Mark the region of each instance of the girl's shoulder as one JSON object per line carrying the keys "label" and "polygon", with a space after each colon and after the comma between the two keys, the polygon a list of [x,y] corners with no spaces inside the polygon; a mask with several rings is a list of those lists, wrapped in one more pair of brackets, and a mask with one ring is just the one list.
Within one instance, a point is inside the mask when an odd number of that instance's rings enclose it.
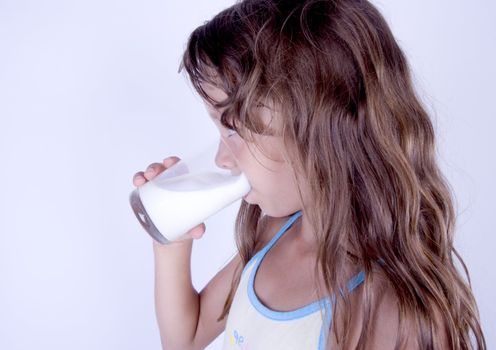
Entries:
{"label": "girl's shoulder", "polygon": [[[373,350],[384,349],[394,349],[400,331],[399,326],[399,321],[400,309],[399,298],[395,291],[393,284],[379,268],[373,270],[367,287],[369,299],[371,303],[370,314],[370,331],[367,343],[367,349]],[[351,319],[350,326],[351,336],[349,340],[352,344],[357,345],[359,338],[362,324],[364,320],[364,307],[365,299],[364,295],[365,291],[363,286],[350,295],[351,301]],[[417,341],[418,332],[417,321],[407,314],[402,317],[402,323],[406,338],[401,349],[419,349],[419,345]],[[433,311],[434,315],[435,339],[436,349],[449,349],[448,342],[444,327],[445,321],[439,310],[435,306]],[[330,344],[337,340],[331,334],[331,340],[328,349],[332,349],[336,348],[336,344]],[[343,321],[346,315],[335,315]]]}

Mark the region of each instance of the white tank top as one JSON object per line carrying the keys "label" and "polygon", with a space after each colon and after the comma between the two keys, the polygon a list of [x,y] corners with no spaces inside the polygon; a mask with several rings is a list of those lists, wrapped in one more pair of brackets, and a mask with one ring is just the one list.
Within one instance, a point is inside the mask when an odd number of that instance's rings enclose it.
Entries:
{"label": "white tank top", "polygon": [[[245,266],[228,315],[222,350],[308,350],[313,349],[324,350],[326,338],[331,321],[331,305],[334,296],[321,299],[295,310],[282,312],[269,309],[259,300],[254,290],[254,280],[259,266],[265,255],[288,228],[303,214],[299,211],[294,214],[264,248],[255,254]],[[364,281],[364,275],[363,271],[353,277],[348,283],[347,287],[350,292]]]}

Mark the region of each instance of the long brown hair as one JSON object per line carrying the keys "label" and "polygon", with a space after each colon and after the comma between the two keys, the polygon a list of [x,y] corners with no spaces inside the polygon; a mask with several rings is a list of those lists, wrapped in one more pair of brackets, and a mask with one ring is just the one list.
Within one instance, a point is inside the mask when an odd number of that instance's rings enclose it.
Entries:
{"label": "long brown hair", "polygon": [[[371,3],[365,0],[241,0],[197,28],[189,38],[180,69],[185,68],[193,85],[200,95],[224,110],[221,117],[222,124],[235,130],[248,141],[252,132],[263,132],[252,107],[267,100],[279,108],[282,125],[281,133],[297,179],[308,185],[311,201],[304,202],[304,212],[314,227],[319,248],[315,271],[322,274],[326,286],[318,286],[319,294],[329,295],[345,285],[344,267],[352,256],[366,273],[365,288],[372,277],[372,269],[379,269],[391,283],[398,300],[400,321],[400,336],[396,344],[397,349],[406,335],[401,321],[412,315],[418,324],[418,343],[422,349],[434,349],[436,331],[434,309],[439,310],[445,325],[448,343],[452,349],[473,349],[472,336],[478,349],[486,349],[475,300],[469,284],[455,267],[454,255],[459,259],[468,278],[468,271],[453,245],[455,215],[451,188],[436,164],[435,134],[430,118],[415,92],[408,63],[382,15]],[[236,242],[244,266],[255,253],[262,215],[260,208],[243,201],[236,219]],[[371,301],[364,292],[364,320],[358,348],[365,348],[370,331]],[[203,81],[221,87],[228,96],[224,102],[212,101],[202,88]],[[220,319],[228,313],[242,269],[238,269]],[[349,318],[344,321],[344,338],[348,328]],[[346,301],[343,314],[348,314],[350,305]]]}

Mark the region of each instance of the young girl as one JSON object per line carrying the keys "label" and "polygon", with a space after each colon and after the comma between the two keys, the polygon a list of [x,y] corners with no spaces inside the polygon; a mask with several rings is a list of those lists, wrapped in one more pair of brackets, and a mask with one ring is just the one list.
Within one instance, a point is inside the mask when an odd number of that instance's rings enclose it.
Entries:
{"label": "young girl", "polygon": [[[182,63],[220,133],[217,164],[236,173],[244,172],[253,188],[243,200],[236,221],[236,240],[239,253],[198,293],[192,286],[190,268],[192,239],[165,245],[154,243],[156,313],[164,349],[203,349],[225,329],[224,349],[266,350],[347,349],[486,349],[475,300],[469,285],[455,267],[453,255],[464,265],[453,246],[455,214],[449,186],[436,164],[434,131],[429,117],[414,91],[407,62],[384,19],[375,7],[365,0],[244,0],[221,12],[191,33]],[[134,183],[138,187],[180,159],[170,156],[161,164],[153,162],[146,171],[135,174]],[[191,238],[200,239],[206,229],[202,224],[188,232]]]}

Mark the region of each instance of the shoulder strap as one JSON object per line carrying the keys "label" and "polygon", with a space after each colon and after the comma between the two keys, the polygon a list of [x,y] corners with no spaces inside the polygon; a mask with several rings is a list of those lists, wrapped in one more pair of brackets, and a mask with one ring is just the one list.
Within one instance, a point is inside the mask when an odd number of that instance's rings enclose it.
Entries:
{"label": "shoulder strap", "polygon": [[241,274],[244,274],[245,270],[256,260],[260,257],[266,254],[277,241],[298,218],[303,215],[301,210],[293,214],[287,221],[280,229],[265,246],[261,249],[248,261],[243,270]]}
{"label": "shoulder strap", "polygon": [[277,241],[292,225],[302,214],[301,210],[292,215],[287,221],[272,238],[257,254],[258,255],[259,254],[264,255],[267,251],[271,249],[272,247]]}

